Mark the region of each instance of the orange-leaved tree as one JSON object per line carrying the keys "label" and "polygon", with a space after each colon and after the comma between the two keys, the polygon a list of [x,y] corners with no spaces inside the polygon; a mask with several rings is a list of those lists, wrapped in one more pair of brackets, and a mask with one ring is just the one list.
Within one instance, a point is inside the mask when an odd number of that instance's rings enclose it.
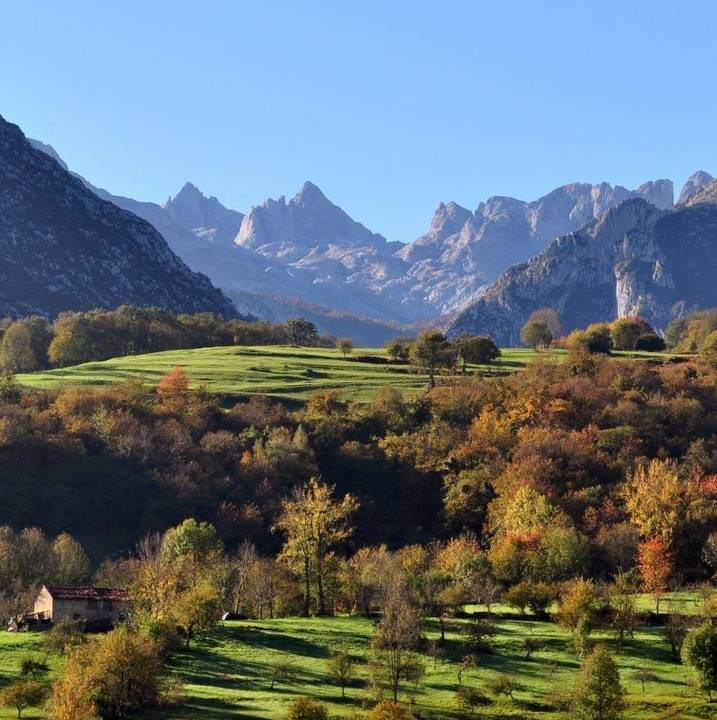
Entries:
{"label": "orange-leaved tree", "polygon": [[656,606],[656,612],[659,613],[660,595],[668,589],[668,583],[673,571],[673,558],[668,544],[660,537],[654,537],[640,544],[638,551],[638,564],[645,590],[654,595]]}

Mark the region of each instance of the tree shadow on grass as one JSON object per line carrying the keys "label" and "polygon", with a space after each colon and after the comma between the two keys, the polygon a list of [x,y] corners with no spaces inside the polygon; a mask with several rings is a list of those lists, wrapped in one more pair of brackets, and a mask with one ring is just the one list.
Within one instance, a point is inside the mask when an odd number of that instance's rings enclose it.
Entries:
{"label": "tree shadow on grass", "polygon": [[254,649],[258,648],[285,652],[294,655],[317,658],[325,658],[329,656],[329,652],[324,644],[309,641],[299,637],[295,634],[255,627],[219,627],[211,636],[201,642],[201,647],[224,647],[228,644],[238,645],[243,644],[249,645]]}
{"label": "tree shadow on grass", "polygon": [[208,698],[188,698],[184,701],[173,705],[157,708],[141,717],[147,720],[163,720],[169,717],[174,720],[226,720],[230,717],[240,717],[249,720],[253,718],[258,719],[259,715],[252,714],[248,699],[240,698],[235,701],[231,700]]}

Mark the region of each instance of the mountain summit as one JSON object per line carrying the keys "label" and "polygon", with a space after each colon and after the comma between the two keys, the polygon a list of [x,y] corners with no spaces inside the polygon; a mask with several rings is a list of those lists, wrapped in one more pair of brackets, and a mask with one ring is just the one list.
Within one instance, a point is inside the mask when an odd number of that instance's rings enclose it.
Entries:
{"label": "mountain summit", "polygon": [[301,257],[303,249],[310,247],[331,246],[342,248],[362,246],[385,247],[388,243],[384,237],[369,230],[327,199],[317,185],[307,181],[299,192],[287,203],[283,196],[276,200],[269,199],[259,206],[251,208],[244,219],[236,239],[237,245],[255,250],[263,255],[294,260]]}
{"label": "mountain summit", "polygon": [[198,237],[211,242],[215,242],[221,245],[228,245],[232,243],[245,215],[241,213],[227,208],[220,203],[216,197],[207,197],[192,183],[186,182],[177,195],[169,198],[162,206],[172,220]]}

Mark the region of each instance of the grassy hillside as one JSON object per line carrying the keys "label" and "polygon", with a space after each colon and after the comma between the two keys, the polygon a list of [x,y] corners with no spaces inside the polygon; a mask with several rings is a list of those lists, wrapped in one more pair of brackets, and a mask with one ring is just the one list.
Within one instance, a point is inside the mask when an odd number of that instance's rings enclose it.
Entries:
{"label": "grassy hillside", "polygon": [[[18,375],[19,383],[34,388],[55,388],[70,384],[97,385],[122,382],[131,379],[142,379],[150,385],[156,384],[162,375],[178,365],[186,370],[193,387],[205,386],[209,391],[234,397],[250,394],[262,394],[278,398],[302,401],[315,392],[330,389],[341,389],[347,399],[362,401],[369,399],[379,388],[390,385],[409,395],[426,388],[427,376],[414,373],[407,364],[381,365],[355,361],[356,356],[386,356],[382,349],[370,348],[356,349],[352,355],[345,359],[337,349],[303,348],[284,346],[232,346],[168,351],[114,358],[106,361],[90,362],[68,368]],[[523,368],[537,357],[560,360],[566,353],[561,350],[551,350],[538,353],[527,348],[506,348],[497,362],[489,366],[471,366],[470,371],[512,372]],[[635,357],[660,362],[675,356],[667,353],[615,353],[615,357]]]}
{"label": "grassy hillside", "polygon": [[[356,617],[302,619],[297,618],[257,621],[227,622],[189,651],[177,654],[172,662],[172,669],[185,685],[184,696],[176,707],[157,709],[143,716],[150,720],[197,720],[226,720],[240,717],[270,720],[284,718],[288,701],[300,694],[328,703],[331,717],[363,716],[373,700],[367,687],[369,646],[374,621]],[[522,685],[513,702],[505,698],[497,699],[482,711],[481,718],[556,719],[562,716],[551,707],[551,692],[570,690],[579,668],[565,631],[553,623],[529,621],[498,616],[498,633],[492,643],[492,651],[479,653],[478,669],[465,671],[463,683],[484,690],[487,681],[498,673],[508,673]],[[645,718],[680,718],[684,720],[715,717],[703,696],[692,688],[689,668],[673,663],[658,628],[641,628],[622,653],[615,655],[627,695],[626,720],[641,720]],[[462,644],[464,620],[454,620],[447,635],[447,656],[436,663],[424,654],[426,673],[420,687],[407,686],[401,700],[413,698],[423,717],[444,718],[469,717],[454,706],[458,662],[466,652]],[[0,633],[0,684],[16,674],[22,657],[38,646],[39,635]],[[342,701],[340,689],[331,683],[326,671],[326,661],[332,651],[345,648],[356,658],[356,678]],[[296,668],[293,677],[270,688],[272,664],[278,660],[290,660]],[[527,660],[521,643],[528,635],[542,640],[546,647]],[[638,669],[653,672],[658,679],[647,684],[645,694],[631,675]],[[427,623],[427,639],[438,639],[437,624]],[[0,719],[14,716],[10,709],[1,709]],[[609,635],[596,635],[596,639],[604,639],[615,649]],[[26,717],[40,717],[39,711],[27,711]]]}
{"label": "grassy hillside", "polygon": [[[318,390],[341,389],[347,398],[362,400],[370,398],[378,388],[389,385],[408,393],[416,392],[426,387],[427,377],[412,372],[407,364],[385,365],[358,362],[350,358],[365,355],[383,356],[385,351],[378,349],[359,349],[346,359],[336,349],[302,348],[283,346],[233,346],[169,351],[116,358],[100,362],[92,362],[66,368],[17,376],[19,382],[28,387],[53,388],[73,383],[96,385],[142,378],[149,384],[155,384],[163,374],[177,366],[184,367],[194,387],[204,385],[209,391],[234,396],[246,394],[263,394],[279,398],[302,400]],[[533,351],[525,349],[506,349],[499,363],[490,369],[516,370],[521,368],[536,355]],[[561,351],[552,351],[543,355],[558,356]]]}
{"label": "grassy hillside", "polygon": [[[340,717],[362,716],[371,704],[371,694],[366,687],[368,650],[374,622],[361,618],[341,618],[327,619],[288,619],[227,623],[189,654],[178,655],[173,667],[186,684],[186,695],[181,705],[170,713],[172,718],[219,720],[234,717],[277,719],[285,717],[287,703],[297,695],[305,695],[329,704],[330,715]],[[479,715],[488,718],[563,718],[550,704],[553,690],[569,691],[580,669],[565,631],[553,623],[500,619],[492,651],[479,653],[478,669],[465,672],[463,683],[486,691],[486,681],[500,672],[512,675],[524,688],[515,694],[515,701],[497,699]],[[626,720],[642,720],[646,718],[714,718],[705,698],[691,687],[691,673],[687,667],[673,663],[657,628],[639,630],[622,655],[616,656],[627,698]],[[417,689],[407,684],[402,700],[413,698],[423,717],[445,718],[470,716],[455,708],[456,671],[465,651],[461,643],[464,621],[454,621],[447,637],[447,657],[434,664],[432,658],[424,656],[426,675]],[[357,676],[344,701],[338,687],[332,684],[326,673],[326,661],[333,649],[344,646],[357,658]],[[271,666],[278,658],[290,658],[296,665],[296,674],[289,684],[278,683],[272,692],[270,685]],[[545,642],[545,649],[526,660],[521,642],[530,635]],[[637,669],[653,672],[659,680],[647,684],[645,694],[631,676]],[[436,624],[429,624],[428,640],[439,638]],[[161,712],[152,713],[153,720],[169,716]]]}

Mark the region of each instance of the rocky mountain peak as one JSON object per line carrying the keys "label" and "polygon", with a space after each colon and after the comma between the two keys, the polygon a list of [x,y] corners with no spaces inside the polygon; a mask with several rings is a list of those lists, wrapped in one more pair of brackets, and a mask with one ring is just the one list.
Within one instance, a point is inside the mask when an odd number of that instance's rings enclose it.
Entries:
{"label": "rocky mountain peak", "polygon": [[471,211],[452,201],[445,204],[442,201],[437,208],[432,219],[430,227],[431,231],[445,237],[459,231],[471,216]]}
{"label": "rocky mountain peak", "polygon": [[665,179],[660,179],[642,184],[636,191],[639,196],[643,197],[658,208],[664,210],[674,208],[674,186],[671,180]]}
{"label": "rocky mountain peak", "polygon": [[[528,262],[510,268],[485,290],[481,297],[458,316],[449,329],[451,335],[466,331],[491,335],[498,343],[511,345],[519,342],[520,328],[532,311],[541,307],[552,307],[559,313],[565,332],[594,322],[638,314],[661,331],[675,315],[716,304],[717,295],[711,271],[717,261],[717,208],[709,202],[663,210],[643,198],[633,197],[606,212],[581,229],[560,237]],[[704,186],[706,193],[713,186]]]}
{"label": "rocky mountain peak", "polygon": [[690,196],[715,179],[708,173],[702,170],[698,170],[689,177],[685,183],[680,193],[678,204],[681,204],[687,201]]}
{"label": "rocky mountain peak", "polygon": [[192,183],[187,180],[175,197],[169,198],[162,207],[173,221],[196,236],[208,241],[228,245],[232,243],[241,225],[243,218],[243,214],[227,208],[214,196],[207,197]]}
{"label": "rocky mountain peak", "polygon": [[717,204],[717,180],[712,180],[702,185],[699,189],[698,189],[691,193],[683,203],[686,206],[692,206],[704,203]]}
{"label": "rocky mountain peak", "polygon": [[278,200],[268,200],[259,206],[253,207],[246,216],[236,237],[235,243],[244,247],[258,249],[266,256],[299,257],[299,248],[314,248],[320,246],[336,246],[341,248],[361,246],[385,246],[387,242],[383,236],[371,232],[330,201],[316,185],[307,181],[290,202],[286,203],[283,196]]}
{"label": "rocky mountain peak", "polygon": [[317,185],[310,181],[306,181],[295,198],[298,201],[302,201],[321,200],[325,201],[328,199]]}

